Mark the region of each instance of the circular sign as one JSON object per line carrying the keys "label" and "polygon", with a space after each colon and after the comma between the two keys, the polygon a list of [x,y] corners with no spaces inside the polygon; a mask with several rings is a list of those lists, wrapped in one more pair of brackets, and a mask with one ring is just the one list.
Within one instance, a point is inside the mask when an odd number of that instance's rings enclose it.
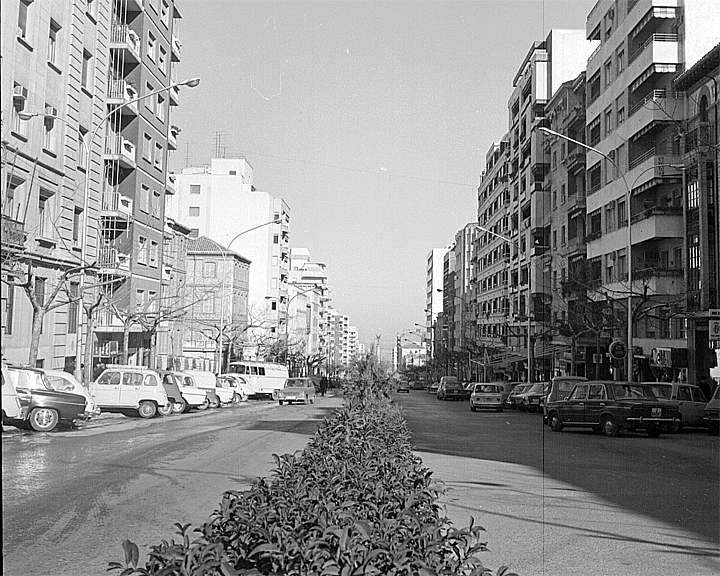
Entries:
{"label": "circular sign", "polygon": [[611,358],[618,360],[625,358],[627,354],[627,346],[623,341],[617,340],[612,342],[609,346],[608,352]]}

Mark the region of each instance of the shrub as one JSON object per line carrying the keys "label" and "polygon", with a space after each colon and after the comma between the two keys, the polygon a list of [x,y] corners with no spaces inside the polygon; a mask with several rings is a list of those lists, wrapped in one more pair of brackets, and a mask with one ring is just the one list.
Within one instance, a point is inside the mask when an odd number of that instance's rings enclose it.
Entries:
{"label": "shrub", "polygon": [[[124,541],[125,563],[111,562],[108,571],[120,570],[121,576],[140,575],[215,576],[266,575],[289,576],[354,575],[411,576],[454,575],[475,576],[491,574],[475,555],[487,549],[480,537],[483,529],[472,522],[468,528],[454,529],[437,504],[441,491],[432,478],[432,474],[412,452],[409,432],[401,412],[386,396],[386,382],[375,377],[359,379],[346,393],[346,403],[322,424],[302,454],[275,456],[276,468],[270,480],[261,478],[246,492],[229,491],[224,494],[219,507],[191,540],[189,525],[177,525],[179,538],[152,546],[144,568],[139,566],[139,549],[133,542]],[[496,574],[512,576],[504,566]]]}

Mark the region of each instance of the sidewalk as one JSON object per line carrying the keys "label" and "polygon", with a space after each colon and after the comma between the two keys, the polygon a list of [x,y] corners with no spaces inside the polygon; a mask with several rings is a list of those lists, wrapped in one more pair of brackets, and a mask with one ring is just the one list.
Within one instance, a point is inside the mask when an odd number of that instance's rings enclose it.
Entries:
{"label": "sidewalk", "polygon": [[490,551],[480,556],[484,565],[495,570],[502,565],[507,565],[521,576],[720,576],[720,553],[715,545],[697,536],[641,514],[623,509],[592,494],[550,478],[544,478],[535,468],[514,464],[421,452],[415,452],[432,471],[435,479],[444,483],[447,493],[441,500],[454,527],[467,527],[472,515],[476,524],[486,528],[485,538]]}

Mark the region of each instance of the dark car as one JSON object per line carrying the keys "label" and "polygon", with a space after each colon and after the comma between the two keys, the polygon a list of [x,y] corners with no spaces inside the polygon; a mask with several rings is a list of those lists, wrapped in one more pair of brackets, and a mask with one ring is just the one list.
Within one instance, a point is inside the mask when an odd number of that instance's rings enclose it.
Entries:
{"label": "dark car", "polygon": [[543,406],[544,422],[547,423],[547,403],[566,399],[572,391],[575,385],[580,382],[586,382],[587,378],[579,376],[559,376],[552,378],[547,394],[543,401]]}
{"label": "dark car", "polygon": [[396,392],[402,392],[409,393],[411,388],[410,383],[408,380],[402,379],[397,380]]}
{"label": "dark car", "polygon": [[587,427],[611,437],[617,436],[620,430],[634,431],[642,428],[650,437],[657,437],[663,432],[671,431],[679,415],[677,405],[659,401],[653,392],[651,385],[638,383],[614,381],[589,381],[576,384],[568,398],[547,403],[548,422],[552,430],[558,432],[565,427]]}
{"label": "dark car", "polygon": [[46,432],[53,430],[61,423],[70,426],[74,424],[76,420],[82,420],[85,412],[86,404],[86,397],[68,392],[55,391],[47,380],[42,370],[29,367],[7,366],[7,370],[23,409],[18,419],[8,419],[7,423],[14,426],[24,428],[28,425],[37,431]]}
{"label": "dark car", "polygon": [[441,378],[441,380],[436,395],[438,400],[447,400],[451,399],[456,400],[468,400],[472,391],[466,389],[463,384],[455,377],[445,376]]}
{"label": "dark car", "polygon": [[172,413],[178,414],[186,411],[188,405],[182,394],[177,382],[177,377],[173,372],[164,370],[156,370],[161,377],[161,381],[169,401],[169,407],[158,408],[158,412],[162,415],[166,416]]}

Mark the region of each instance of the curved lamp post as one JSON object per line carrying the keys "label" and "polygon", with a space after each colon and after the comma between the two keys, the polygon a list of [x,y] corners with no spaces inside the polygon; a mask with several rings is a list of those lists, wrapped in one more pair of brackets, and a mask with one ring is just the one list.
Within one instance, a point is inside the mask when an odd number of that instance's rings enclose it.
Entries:
{"label": "curved lamp post", "polygon": [[[78,130],[85,149],[85,163],[86,175],[83,196],[83,206],[80,235],[80,259],[82,265],[86,265],[87,237],[90,185],[90,170],[91,148],[98,133],[108,119],[121,109],[137,102],[156,95],[182,86],[195,87],[200,83],[200,78],[194,78],[181,82],[175,83],[135,98],[115,107],[98,122],[87,140],[83,134]],[[88,385],[90,380],[92,355],[92,333],[89,333],[85,351],[85,363],[87,367],[84,375],[82,369],[82,318],[84,307],[85,274],[80,275],[78,305],[78,322],[76,340],[76,376],[83,384]],[[59,121],[71,126],[67,120],[58,116],[39,113],[31,113],[21,112],[17,115],[23,120],[27,121],[34,117],[48,118]]]}
{"label": "curved lamp post", "polygon": [[633,334],[633,308],[632,304],[633,290],[632,265],[632,231],[631,190],[624,173],[620,169],[616,161],[607,154],[593,147],[555,131],[544,127],[537,128],[545,133],[573,143],[586,149],[597,153],[610,162],[620,176],[626,189],[627,221],[627,243],[628,283],[629,287],[627,301],[627,380],[632,383],[633,377],[633,365],[634,357]]}

